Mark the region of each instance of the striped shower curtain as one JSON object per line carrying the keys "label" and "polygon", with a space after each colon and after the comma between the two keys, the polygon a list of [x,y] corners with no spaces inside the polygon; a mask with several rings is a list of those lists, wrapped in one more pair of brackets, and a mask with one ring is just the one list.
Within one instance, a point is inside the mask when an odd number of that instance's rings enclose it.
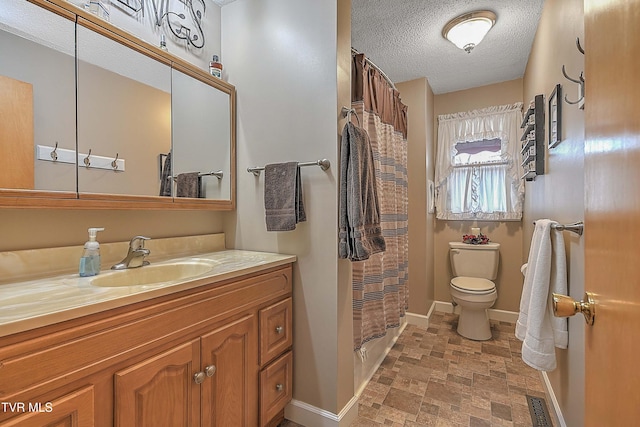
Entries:
{"label": "striped shower curtain", "polygon": [[[352,262],[353,290],[354,350],[360,349],[364,343],[385,335],[388,328],[398,327],[408,307],[408,202],[407,157],[407,107],[400,102],[399,93],[390,86],[379,71],[368,62],[363,54],[353,55],[352,74],[352,107],[357,114],[361,126],[368,132],[373,152],[382,229],[386,244],[386,251],[372,255],[367,261]],[[352,117],[352,122],[357,123],[356,119]]]}

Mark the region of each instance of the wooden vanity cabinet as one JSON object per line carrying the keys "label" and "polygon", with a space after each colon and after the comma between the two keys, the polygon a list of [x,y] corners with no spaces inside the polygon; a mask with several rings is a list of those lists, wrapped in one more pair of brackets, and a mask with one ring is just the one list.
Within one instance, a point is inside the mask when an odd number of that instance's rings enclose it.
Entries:
{"label": "wooden vanity cabinet", "polygon": [[[41,427],[48,426],[109,427],[205,426],[230,427],[274,426],[283,419],[285,405],[291,400],[292,336],[291,264],[223,282],[209,285],[31,331],[0,338],[0,401],[42,403],[43,412],[12,412],[0,410],[0,426]],[[51,404],[51,412],[44,412],[46,404]]]}

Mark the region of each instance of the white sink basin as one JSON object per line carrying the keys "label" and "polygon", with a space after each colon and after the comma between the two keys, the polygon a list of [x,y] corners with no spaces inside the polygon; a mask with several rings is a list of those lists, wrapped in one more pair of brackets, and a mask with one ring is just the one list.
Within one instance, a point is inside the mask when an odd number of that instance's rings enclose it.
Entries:
{"label": "white sink basin", "polygon": [[152,265],[129,269],[105,274],[97,277],[91,280],[92,286],[107,287],[122,287],[142,285],[153,285],[159,283],[178,281],[183,280],[202,275],[210,271],[215,267],[214,263],[190,261],[191,262],[179,262],[168,264]]}

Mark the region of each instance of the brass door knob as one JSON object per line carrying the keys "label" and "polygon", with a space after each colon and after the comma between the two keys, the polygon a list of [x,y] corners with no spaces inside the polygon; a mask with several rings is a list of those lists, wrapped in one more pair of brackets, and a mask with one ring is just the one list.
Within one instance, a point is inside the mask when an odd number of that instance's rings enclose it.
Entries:
{"label": "brass door knob", "polygon": [[574,315],[577,313],[581,313],[584,315],[586,323],[590,325],[594,325],[595,315],[595,302],[591,293],[586,292],[582,301],[576,301],[569,296],[553,293],[552,296],[554,316],[559,317],[569,317]]}

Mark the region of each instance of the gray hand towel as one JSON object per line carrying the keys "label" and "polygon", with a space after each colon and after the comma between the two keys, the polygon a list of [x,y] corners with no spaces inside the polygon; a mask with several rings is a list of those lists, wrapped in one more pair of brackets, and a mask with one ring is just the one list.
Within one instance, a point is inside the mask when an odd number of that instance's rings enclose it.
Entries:
{"label": "gray hand towel", "polygon": [[343,129],[341,144],[340,182],[339,229],[339,257],[357,261],[367,260],[372,254],[385,251],[386,247],[380,224],[380,215],[376,184],[374,160],[368,135],[365,130],[348,122]]}
{"label": "gray hand towel", "polygon": [[265,206],[265,218],[267,231],[290,231],[295,229],[298,222],[306,221],[306,215],[302,195],[302,189],[299,168],[297,162],[286,162],[288,163],[270,164],[265,166],[264,200]]}
{"label": "gray hand towel", "polygon": [[200,190],[201,182],[199,172],[190,172],[186,173],[178,174],[177,178],[176,191],[176,196],[179,197],[200,198]]}
{"label": "gray hand towel", "polygon": [[161,177],[160,189],[159,196],[171,196],[171,190],[173,182],[171,163],[171,151],[166,156],[162,170]]}

